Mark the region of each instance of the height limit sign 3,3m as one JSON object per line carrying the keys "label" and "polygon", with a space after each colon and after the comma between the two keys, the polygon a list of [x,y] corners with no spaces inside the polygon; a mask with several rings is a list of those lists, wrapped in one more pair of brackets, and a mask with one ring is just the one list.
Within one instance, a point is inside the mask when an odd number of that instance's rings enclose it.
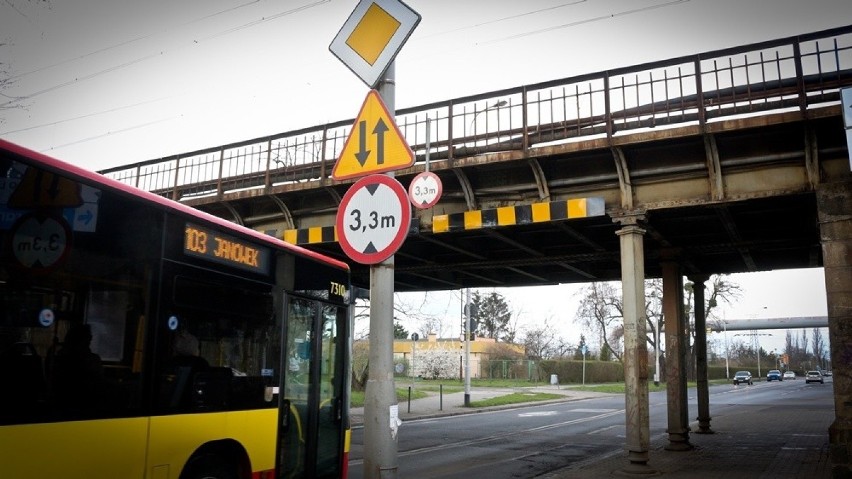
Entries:
{"label": "height limit sign 3,3m", "polygon": [[377,264],[392,256],[399,248],[407,236],[411,221],[411,208],[405,188],[395,179],[387,175],[375,174],[360,179],[348,189],[341,202],[336,219],[336,228],[339,244],[348,257],[361,264]]}

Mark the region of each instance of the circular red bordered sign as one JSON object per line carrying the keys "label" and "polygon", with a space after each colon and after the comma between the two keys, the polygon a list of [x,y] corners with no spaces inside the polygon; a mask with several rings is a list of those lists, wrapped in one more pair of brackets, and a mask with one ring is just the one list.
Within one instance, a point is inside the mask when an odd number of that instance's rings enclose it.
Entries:
{"label": "circular red bordered sign", "polygon": [[10,231],[12,255],[19,267],[33,274],[39,274],[51,271],[64,262],[70,250],[72,237],[72,231],[66,220],[60,216],[46,215],[38,213],[30,213],[22,216],[14,223]]}
{"label": "circular red bordered sign", "polygon": [[411,208],[405,188],[395,179],[386,175],[376,174],[362,178],[352,185],[342,199],[336,218],[336,227],[339,244],[348,257],[361,264],[374,264],[379,263],[390,257],[399,249],[408,233],[411,221]]}
{"label": "circular red bordered sign", "polygon": [[415,207],[422,209],[429,208],[436,204],[442,195],[442,183],[439,177],[435,173],[429,172],[423,172],[415,176],[411,182],[408,190],[410,200]]}

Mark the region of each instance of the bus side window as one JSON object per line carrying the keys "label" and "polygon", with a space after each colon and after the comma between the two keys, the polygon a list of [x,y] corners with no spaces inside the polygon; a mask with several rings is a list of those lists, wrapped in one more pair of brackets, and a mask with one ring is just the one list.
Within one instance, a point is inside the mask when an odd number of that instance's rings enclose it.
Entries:
{"label": "bus side window", "polygon": [[3,390],[0,394],[0,424],[7,424],[13,421],[22,421],[26,422],[36,418],[42,410],[47,388],[43,368],[43,362],[32,343],[18,342],[11,345],[5,350],[0,353],[0,379],[4,384]]}

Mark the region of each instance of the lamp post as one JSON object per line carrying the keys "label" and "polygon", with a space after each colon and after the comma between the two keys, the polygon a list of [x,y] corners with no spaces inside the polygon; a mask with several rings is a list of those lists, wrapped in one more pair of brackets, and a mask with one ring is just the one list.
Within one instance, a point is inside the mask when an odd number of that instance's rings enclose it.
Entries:
{"label": "lamp post", "polygon": [[660,343],[659,345],[660,337],[660,332],[659,323],[658,321],[654,328],[655,342],[655,367],[654,380],[655,386],[659,386],[660,376]]}
{"label": "lamp post", "polygon": [[762,377],[761,371],[760,358],[760,351],[759,338],[755,335],[755,339],[757,351],[756,350],[757,356],[757,357],[758,378]]}
{"label": "lamp post", "polygon": [[505,106],[509,103],[505,100],[500,100],[480,111],[475,113],[470,124],[469,129],[473,130],[474,136],[476,133],[475,129],[475,125],[477,118],[480,114],[485,113],[491,110],[497,109],[501,107]]}
{"label": "lamp post", "polygon": [[723,320],[724,339],[725,347],[725,353],[726,375],[726,379],[730,379],[729,366],[729,353],[726,327],[727,321]]}
{"label": "lamp post", "polygon": [[465,294],[464,323],[463,333],[464,331],[464,405],[468,408],[470,405],[471,388],[470,367],[470,338],[471,326],[472,308],[470,300],[470,289],[466,287]]}

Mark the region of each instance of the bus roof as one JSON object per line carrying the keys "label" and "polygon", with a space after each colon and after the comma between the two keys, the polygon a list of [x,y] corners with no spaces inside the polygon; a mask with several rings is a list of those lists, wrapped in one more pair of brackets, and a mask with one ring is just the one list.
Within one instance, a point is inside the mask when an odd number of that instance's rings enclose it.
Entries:
{"label": "bus roof", "polygon": [[180,213],[209,222],[226,229],[243,234],[278,248],[287,250],[295,254],[313,259],[342,269],[349,270],[349,265],[344,262],[284,241],[249,228],[228,221],[224,219],[183,204],[137,188],[99,174],[29,149],[13,143],[0,139],[0,149],[24,157],[53,169],[68,173],[73,176],[120,192]]}

